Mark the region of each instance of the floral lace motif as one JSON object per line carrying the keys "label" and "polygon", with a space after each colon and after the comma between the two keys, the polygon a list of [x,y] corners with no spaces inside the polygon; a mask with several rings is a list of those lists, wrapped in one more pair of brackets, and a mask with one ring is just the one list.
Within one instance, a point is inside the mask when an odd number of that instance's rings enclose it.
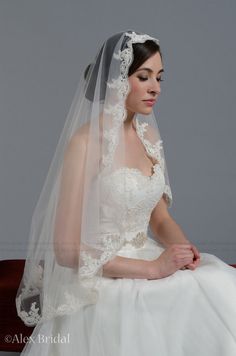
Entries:
{"label": "floral lace motif", "polygon": [[71,314],[79,310],[83,306],[88,304],[88,302],[91,304],[95,304],[97,300],[98,294],[98,290],[91,288],[87,290],[86,299],[79,298],[72,294],[66,291],[63,293],[64,302],[57,307],[52,307],[53,303],[48,299],[47,295],[45,296],[43,310],[43,314],[39,313],[40,308],[36,308],[36,302],[31,303],[30,309],[27,313],[25,310],[20,310],[21,306],[21,295],[16,300],[16,304],[18,316],[20,317],[27,326],[34,326],[40,322],[50,319],[55,316],[58,316],[67,314]]}
{"label": "floral lace motif", "polygon": [[[163,150],[163,146],[162,145],[163,141],[161,140],[157,141],[154,145],[148,139],[144,138],[144,134],[147,130],[148,124],[147,122],[139,123],[139,122],[136,118],[136,125],[137,133],[147,151],[148,155],[158,160],[159,164],[154,165],[154,170],[160,165],[161,170],[164,172],[165,167],[165,163],[161,150]],[[169,207],[171,206],[172,202],[172,193],[169,185],[165,184],[163,194],[164,192]]]}
{"label": "floral lace motif", "polygon": [[[112,118],[112,128],[104,131],[104,137],[107,141],[107,153],[103,155],[102,159],[104,166],[112,165],[114,153],[119,141],[119,131],[124,120],[125,120],[126,116],[125,100],[130,89],[128,79],[128,70],[133,58],[133,49],[132,45],[135,43],[143,43],[147,40],[152,40],[159,44],[159,40],[146,34],[138,34],[133,31],[131,33],[127,32],[124,35],[130,38],[126,43],[126,48],[113,54],[114,58],[120,61],[120,76],[107,83],[108,87],[116,91],[117,99],[117,105],[109,106],[104,109],[106,113],[110,114]],[[144,145],[148,154],[153,158],[157,159],[163,172],[165,168],[165,163],[163,155],[161,154],[161,150],[163,150],[162,139],[153,144],[146,138],[144,136],[147,129],[148,123],[144,122],[139,124],[138,120],[136,118],[137,126],[137,133]],[[172,203],[172,194],[169,186],[165,185],[164,191],[169,207]]]}
{"label": "floral lace motif", "polygon": [[104,247],[104,251],[102,253],[100,258],[94,258],[88,253],[84,251],[80,254],[83,260],[83,265],[80,269],[80,276],[88,278],[88,277],[92,277],[96,274],[97,270],[101,267],[114,256],[115,256],[122,246],[129,244],[136,248],[139,248],[143,246],[147,238],[146,234],[143,232],[138,232],[133,239],[129,240],[122,238],[120,234],[109,234],[102,237],[102,242]]}
{"label": "floral lace motif", "polygon": [[27,290],[27,295],[30,299],[31,295],[33,297],[39,294],[39,290],[42,286],[43,273],[43,269],[41,265],[38,265],[33,267],[32,277],[33,285],[30,286],[30,288],[23,287],[21,292],[16,299],[16,307],[18,316],[23,320],[25,324],[29,326],[33,326],[37,324],[39,321],[41,317],[39,312],[40,308],[36,306],[37,302],[36,301],[32,303],[31,303],[29,311],[21,310],[22,301],[22,297],[25,293]]}
{"label": "floral lace motif", "polygon": [[143,232],[139,232],[133,239],[129,240],[127,240],[125,239],[124,245],[129,244],[130,244],[136,248],[139,248],[144,246],[145,242],[147,239],[147,235]]}
{"label": "floral lace motif", "polygon": [[102,238],[103,250],[100,257],[96,258],[92,257],[89,253],[84,251],[81,253],[81,257],[83,261],[83,265],[80,269],[80,275],[82,278],[84,277],[88,278],[94,276],[99,269],[104,264],[108,261],[114,256],[115,256],[117,252],[121,247],[123,243],[122,239],[120,234],[109,234],[107,235],[106,235]]}
{"label": "floral lace motif", "polygon": [[164,160],[161,155],[161,151],[163,148],[162,143],[164,142],[161,140],[158,141],[154,144],[153,144],[148,140],[145,137],[144,139],[144,134],[147,130],[148,124],[147,122],[139,123],[139,122],[136,118],[136,123],[137,133],[147,151],[148,155],[158,160],[159,163],[163,171],[164,169]]}
{"label": "floral lace motif", "polygon": [[95,289],[88,289],[86,295],[86,299],[85,303],[82,297],[80,298],[66,291],[64,293],[64,303],[59,305],[57,308],[53,307],[51,302],[45,296],[43,315],[41,319],[41,321],[50,319],[54,316],[56,315],[58,316],[67,314],[71,314],[77,311],[82,307],[88,303],[88,299],[90,304],[95,304],[97,300],[98,295],[98,291]]}
{"label": "floral lace motif", "polygon": [[[151,211],[161,197],[163,192],[164,180],[162,171],[160,167],[164,168],[164,161],[161,156],[162,142],[161,140],[152,145],[144,136],[148,123],[139,124],[137,121],[137,132],[148,152],[151,156],[157,158],[160,164],[153,166],[154,173],[152,177],[143,176],[140,171],[133,169],[127,169],[126,179],[128,179],[125,194],[128,194],[128,200],[129,205],[125,211],[120,209],[124,207],[123,201],[120,206],[116,199],[117,207],[114,218],[119,227],[125,231],[130,232],[138,226],[138,233],[130,240],[125,239],[122,234],[107,234],[102,238],[103,248],[99,258],[95,258],[90,254],[84,251],[81,254],[83,264],[79,271],[81,284],[88,287],[85,297],[78,298],[76,290],[62,291],[61,299],[58,306],[54,306],[54,301],[48,299],[46,292],[45,293],[43,304],[43,313],[40,309],[39,300],[36,298],[42,296],[42,268],[36,269],[34,281],[36,281],[31,289],[22,288],[22,292],[16,299],[17,313],[27,326],[33,326],[43,319],[49,319],[54,316],[72,313],[80,308],[80,307],[97,301],[98,291],[94,288],[93,279],[101,267],[117,253],[122,246],[130,244],[136,248],[142,247],[145,243],[147,237],[145,232],[148,226]],[[113,54],[115,59],[120,61],[120,75],[107,84],[109,88],[113,89],[118,98],[116,105],[108,106],[104,109],[112,118],[112,129],[104,131],[104,137],[107,141],[108,145],[106,154],[102,157],[104,166],[112,165],[114,152],[118,144],[119,135],[119,131],[126,117],[125,101],[129,91],[128,72],[129,67],[133,59],[133,49],[132,44],[137,43],[142,43],[148,40],[152,40],[159,44],[160,41],[147,35],[126,32],[125,35],[130,38],[126,43],[126,48]],[[119,179],[118,174],[114,178],[114,182],[111,182],[115,198],[119,196],[122,200],[122,190],[124,186],[123,182],[119,184]],[[26,310],[21,309],[24,304],[24,292],[34,300]],[[169,186],[165,185],[164,192],[171,198],[171,192]],[[115,206],[113,200],[112,205]]]}
{"label": "floral lace motif", "polygon": [[27,326],[33,326],[37,324],[41,318],[41,316],[39,313],[39,308],[36,308],[36,302],[31,303],[30,309],[27,313],[25,310],[21,310],[21,303],[22,303],[21,299],[21,295],[20,294],[18,298],[16,298],[16,304],[17,312],[18,316],[22,319]]}
{"label": "floral lace motif", "polygon": [[116,105],[109,105],[103,110],[108,114],[112,115],[112,128],[109,130],[105,130],[104,135],[108,142],[107,150],[107,154],[103,154],[102,161],[104,166],[108,166],[112,164],[114,151],[118,143],[119,135],[119,130],[123,121],[125,120],[127,112],[125,106],[125,100],[127,96],[130,89],[128,79],[128,73],[129,67],[133,59],[133,49],[132,45],[135,43],[143,43],[147,40],[152,40],[159,44],[159,40],[152,37],[146,34],[138,34],[133,31],[130,33],[126,31],[125,36],[130,38],[126,43],[126,48],[113,54],[114,58],[120,61],[120,74],[118,78],[113,78],[112,81],[107,83],[108,87],[115,90],[117,97],[117,101]]}

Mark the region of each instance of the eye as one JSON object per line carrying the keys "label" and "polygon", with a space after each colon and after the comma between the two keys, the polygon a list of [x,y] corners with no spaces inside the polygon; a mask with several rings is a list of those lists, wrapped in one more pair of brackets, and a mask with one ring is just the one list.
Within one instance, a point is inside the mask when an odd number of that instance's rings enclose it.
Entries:
{"label": "eye", "polygon": [[[138,76],[138,77],[140,81],[145,81],[149,79],[146,77]],[[165,81],[160,77],[161,78],[156,78],[158,82]]]}
{"label": "eye", "polygon": [[138,77],[140,81],[144,81],[148,79],[147,77],[138,76]]}

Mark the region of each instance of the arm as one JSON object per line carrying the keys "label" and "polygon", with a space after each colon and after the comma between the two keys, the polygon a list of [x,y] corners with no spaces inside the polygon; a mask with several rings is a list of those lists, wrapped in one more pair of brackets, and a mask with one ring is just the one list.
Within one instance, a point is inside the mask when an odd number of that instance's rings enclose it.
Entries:
{"label": "arm", "polygon": [[152,273],[150,261],[138,259],[129,258],[118,256],[115,257],[115,258],[111,260],[104,264],[103,269],[103,276],[108,277],[119,278],[142,279],[152,279]]}
{"label": "arm", "polygon": [[150,220],[150,227],[157,241],[161,242],[162,245],[166,248],[174,244],[181,244],[190,243],[191,247],[194,254],[194,258],[193,263],[188,264],[186,267],[193,270],[199,265],[200,261],[200,254],[198,250],[195,245],[194,245],[189,241],[180,227],[170,215],[168,211],[167,204],[163,196],[152,212]]}
{"label": "arm", "polygon": [[[200,257],[199,253],[195,246],[191,244],[184,234],[180,227],[169,214],[166,201],[163,197],[158,203],[152,212],[150,220],[150,227],[156,239],[163,244],[166,248],[174,244],[189,244],[192,246],[192,250],[196,258],[196,260],[185,267],[191,269],[195,269],[199,263]],[[106,263],[103,270],[105,276],[112,277],[139,278],[153,279],[162,278],[159,261],[155,260],[155,272],[153,269],[152,261],[138,260],[116,256],[114,259]]]}
{"label": "arm", "polygon": [[[182,231],[169,214],[167,208],[167,204],[163,197],[160,202],[156,206],[151,215],[150,222],[150,226],[157,240],[161,242],[165,247],[167,247],[175,243],[184,243],[189,242],[184,235]],[[138,260],[116,256],[114,259],[105,264],[103,269],[104,276],[113,277],[140,278],[152,279],[153,274],[152,265],[151,261]],[[156,269],[157,264],[155,263],[155,275],[159,275],[159,273]]]}
{"label": "arm", "polygon": [[153,233],[155,238],[165,247],[167,247],[175,243],[189,243],[189,241],[185,235],[180,227],[170,215],[168,211],[167,204],[163,196],[161,199],[153,210],[151,215],[150,222],[150,227]]}
{"label": "arm", "polygon": [[54,231],[54,249],[57,262],[60,265],[72,268],[78,266],[78,254],[80,241],[81,213],[83,194],[83,176],[86,152],[86,141],[80,133],[71,138],[65,151],[60,184],[60,188],[56,211]]}
{"label": "arm", "polygon": [[[83,197],[83,193],[84,179],[83,175],[86,153],[86,138],[79,136],[74,136],[69,143],[65,153],[60,187],[59,200],[57,204],[54,233],[54,247],[57,263],[63,266],[74,268],[78,265],[78,253],[80,246],[81,212]],[[128,258],[117,256],[103,266],[103,274],[108,277],[141,278],[149,278],[149,261]]]}
{"label": "arm", "polygon": [[[150,271],[151,265],[150,261],[139,260],[127,258],[116,256],[114,259],[108,262],[104,266],[103,271],[104,276],[111,277],[138,278],[144,278],[151,279],[152,277],[153,271]],[[165,236],[175,236],[175,231],[174,225],[169,226],[169,222],[171,219],[167,209],[167,205],[163,197],[160,202],[156,206],[151,215],[150,223],[152,230],[155,234],[155,236],[162,244],[166,246],[170,243],[170,239],[165,240]],[[187,241],[182,238],[180,233],[179,239],[182,242]],[[175,238],[172,237],[173,243],[177,242]]]}

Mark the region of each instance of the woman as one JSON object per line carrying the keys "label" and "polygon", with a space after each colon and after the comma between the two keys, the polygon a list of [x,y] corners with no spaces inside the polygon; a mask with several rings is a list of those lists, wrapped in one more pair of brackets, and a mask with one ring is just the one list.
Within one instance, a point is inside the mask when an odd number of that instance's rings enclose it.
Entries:
{"label": "woman", "polygon": [[[16,301],[18,314],[27,325],[36,326],[30,339],[21,355],[59,355],[108,356],[171,355],[232,356],[236,354],[236,313],[233,300],[236,296],[236,271],[215,256],[205,253],[200,254],[171,216],[168,210],[172,203],[172,196],[162,144],[153,108],[159,97],[164,66],[158,39],[129,30],[114,35],[104,42],[92,63],[86,69],[73,102],[42,192],[32,219],[30,242],[23,279],[18,291]],[[148,226],[152,230],[153,238],[149,235]]]}

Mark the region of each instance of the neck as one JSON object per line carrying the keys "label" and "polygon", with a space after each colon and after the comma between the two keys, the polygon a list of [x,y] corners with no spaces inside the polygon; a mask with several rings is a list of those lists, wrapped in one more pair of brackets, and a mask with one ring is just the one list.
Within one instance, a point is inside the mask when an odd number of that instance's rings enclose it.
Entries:
{"label": "neck", "polygon": [[132,112],[127,109],[127,116],[124,122],[124,124],[127,129],[132,127],[133,119],[136,113],[134,112]]}

